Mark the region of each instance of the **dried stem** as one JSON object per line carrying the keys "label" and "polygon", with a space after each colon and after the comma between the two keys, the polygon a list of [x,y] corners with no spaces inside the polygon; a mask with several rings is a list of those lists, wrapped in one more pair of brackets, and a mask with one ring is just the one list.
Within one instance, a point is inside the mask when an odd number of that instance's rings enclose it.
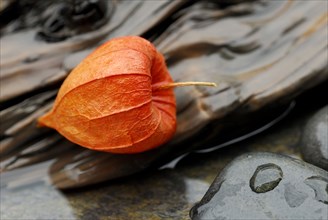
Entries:
{"label": "dried stem", "polygon": [[161,85],[157,87],[156,86],[156,90],[162,90],[176,87],[189,86],[210,86],[215,87],[217,86],[216,83],[208,82],[173,82],[175,83],[170,83]]}

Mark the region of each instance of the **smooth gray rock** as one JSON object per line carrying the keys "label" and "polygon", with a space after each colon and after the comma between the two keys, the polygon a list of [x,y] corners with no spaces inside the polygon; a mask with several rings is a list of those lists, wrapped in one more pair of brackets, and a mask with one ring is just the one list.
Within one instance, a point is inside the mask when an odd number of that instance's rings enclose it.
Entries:
{"label": "smooth gray rock", "polygon": [[290,157],[272,153],[249,153],[241,156],[232,161],[216,178],[200,202],[193,207],[190,212],[191,219],[199,219],[327,219],[328,213],[328,172],[305,162]]}
{"label": "smooth gray rock", "polygon": [[304,129],[303,136],[301,144],[301,152],[304,160],[310,163],[320,167],[328,171],[328,105],[327,105],[314,114],[308,121]]}

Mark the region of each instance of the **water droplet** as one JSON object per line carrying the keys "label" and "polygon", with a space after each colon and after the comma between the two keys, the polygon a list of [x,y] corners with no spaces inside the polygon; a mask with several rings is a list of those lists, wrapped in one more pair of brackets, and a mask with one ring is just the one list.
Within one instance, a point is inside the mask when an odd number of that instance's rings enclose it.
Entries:
{"label": "water droplet", "polygon": [[280,167],[275,164],[269,163],[268,164],[264,164],[260,166],[258,166],[250,180],[250,186],[253,191],[257,193],[265,193],[272,190],[278,185],[281,180],[283,176],[283,173]]}
{"label": "water droplet", "polygon": [[303,182],[307,185],[313,189],[315,193],[315,198],[316,200],[325,204],[328,204],[328,180],[320,176],[313,176],[308,178]]}
{"label": "water droplet", "polygon": [[284,195],[287,203],[292,208],[300,206],[305,200],[305,199],[309,196],[303,192],[296,190],[296,187],[289,183],[285,184],[285,191]]}

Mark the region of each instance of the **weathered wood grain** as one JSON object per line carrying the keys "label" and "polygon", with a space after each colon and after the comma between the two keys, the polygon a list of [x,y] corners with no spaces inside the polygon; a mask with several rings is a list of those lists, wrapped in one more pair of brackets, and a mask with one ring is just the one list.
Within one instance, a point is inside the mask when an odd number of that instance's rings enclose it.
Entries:
{"label": "weathered wood grain", "polygon": [[[82,186],[128,175],[145,169],[163,159],[177,156],[194,149],[206,141],[215,145],[220,142],[220,133],[226,124],[235,124],[237,130],[241,118],[262,118],[260,112],[264,109],[276,109],[286,104],[305,91],[328,80],[327,61],[327,29],[328,17],[326,1],[291,1],[238,1],[228,4],[224,1],[195,1],[191,2],[177,1],[114,1],[109,20],[96,30],[75,35],[59,42],[48,43],[34,38],[37,32],[36,28],[6,34],[1,41],[1,69],[1,102],[5,107],[1,112],[1,168],[2,172],[52,159],[49,171],[54,185],[60,188],[69,188]],[[200,87],[180,88],[175,90],[178,107],[178,129],[173,141],[155,150],[135,155],[120,155],[99,153],[81,148],[65,140],[59,135],[47,129],[36,127],[36,120],[52,103],[56,90],[48,91],[48,87],[52,89],[96,46],[109,39],[121,35],[140,35],[151,39],[161,52],[165,55],[170,72],[176,81],[210,81],[218,83],[218,87],[214,89]],[[206,130],[210,124],[211,131]]]}

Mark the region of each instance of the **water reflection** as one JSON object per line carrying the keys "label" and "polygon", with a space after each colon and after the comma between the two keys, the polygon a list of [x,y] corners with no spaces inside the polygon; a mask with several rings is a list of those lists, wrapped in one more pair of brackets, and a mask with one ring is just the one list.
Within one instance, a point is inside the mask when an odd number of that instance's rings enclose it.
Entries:
{"label": "water reflection", "polygon": [[203,196],[208,189],[210,185],[209,183],[202,180],[197,179],[193,178],[184,178],[184,183],[186,188],[185,192],[185,196],[187,201],[189,204],[193,204],[199,201]]}
{"label": "water reflection", "polygon": [[63,193],[51,185],[47,174],[48,168],[53,161],[46,162],[24,168],[16,169],[16,170],[0,174],[1,189],[1,212],[0,219],[17,219],[15,220],[24,219],[75,219],[75,214],[67,199]]}
{"label": "water reflection", "polygon": [[[188,214],[190,209],[196,202],[200,200],[210,185],[210,181],[206,181],[200,178],[190,177],[180,170],[172,169],[165,169],[149,173],[143,173],[127,178],[73,190],[62,191],[52,185],[52,180],[49,175],[49,168],[57,161],[53,160],[32,166],[17,169],[0,174],[1,180],[1,214],[0,219],[98,219],[103,217],[117,219],[156,219],[160,218],[179,219],[188,219]],[[216,173],[215,168],[212,173]]]}

